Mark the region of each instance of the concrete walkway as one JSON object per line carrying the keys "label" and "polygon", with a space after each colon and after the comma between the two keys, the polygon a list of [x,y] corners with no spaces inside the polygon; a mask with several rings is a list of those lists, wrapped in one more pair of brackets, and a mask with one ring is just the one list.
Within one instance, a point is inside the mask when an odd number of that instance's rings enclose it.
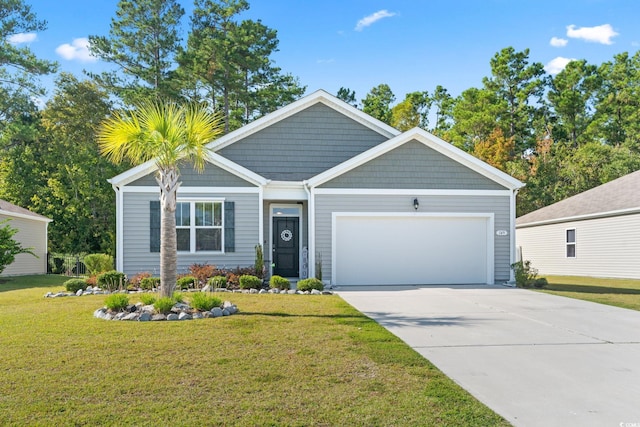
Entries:
{"label": "concrete walkway", "polygon": [[337,289],[337,293],[353,306],[395,334],[477,398],[516,426],[607,426],[640,427],[640,312],[535,292],[498,286],[427,286],[423,287],[392,288],[378,287]]}

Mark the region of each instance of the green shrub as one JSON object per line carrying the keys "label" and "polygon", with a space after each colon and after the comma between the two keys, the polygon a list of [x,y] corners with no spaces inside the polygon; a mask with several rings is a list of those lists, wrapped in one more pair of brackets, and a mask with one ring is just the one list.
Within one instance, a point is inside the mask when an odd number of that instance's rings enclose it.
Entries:
{"label": "green shrub", "polygon": [[297,290],[304,292],[305,291],[311,291],[313,288],[321,292],[324,288],[323,282],[321,280],[314,278],[307,278],[309,279],[304,279],[297,282]]}
{"label": "green shrub", "polygon": [[526,288],[531,287],[535,283],[537,276],[538,270],[532,267],[529,260],[515,262],[511,266],[514,271],[514,275],[517,287]]}
{"label": "green shrub", "polygon": [[97,283],[99,287],[112,291],[122,288],[126,288],[126,276],[124,273],[113,270],[98,275],[97,279]]}
{"label": "green shrub", "polygon": [[107,308],[113,311],[123,311],[129,304],[129,299],[127,295],[123,294],[112,294],[108,296],[105,301],[105,304]]}
{"label": "green shrub", "polygon": [[153,305],[156,300],[155,296],[154,296],[150,294],[142,294],[140,297],[142,303],[146,305]]}
{"label": "green shrub", "polygon": [[543,288],[547,286],[548,284],[548,282],[546,278],[542,277],[543,278],[538,278],[533,282],[533,286],[536,288]]}
{"label": "green shrub", "polygon": [[169,297],[163,297],[161,298],[160,298],[154,302],[154,307],[157,312],[164,314],[168,314],[171,310],[175,304],[175,300]]}
{"label": "green shrub", "polygon": [[99,254],[94,254],[86,255],[83,261],[90,276],[91,275],[97,275],[101,273],[113,270],[114,264],[114,260],[112,256],[107,254],[97,253]]}
{"label": "green shrub", "polygon": [[64,282],[65,289],[69,292],[71,292],[75,293],[79,290],[81,289],[85,289],[87,286],[86,281],[83,279],[79,279],[73,278],[75,279],[70,279]]}
{"label": "green shrub", "polygon": [[212,308],[221,306],[222,300],[216,296],[205,293],[199,292],[192,294],[191,299],[191,306],[196,309],[200,311],[210,311]]}
{"label": "green shrub", "polygon": [[273,288],[282,290],[286,289],[290,289],[290,282],[289,280],[278,275],[274,275],[269,279],[269,284],[270,288]]}
{"label": "green shrub", "polygon": [[227,284],[227,280],[226,276],[224,276],[218,275],[213,277],[208,280],[208,285],[213,288],[215,289],[220,288],[226,288]]}
{"label": "green shrub", "polygon": [[139,285],[140,289],[145,290],[152,290],[155,288],[159,288],[160,286],[160,278],[154,277],[147,277],[140,280]]}
{"label": "green shrub", "polygon": [[254,268],[257,276],[261,278],[265,276],[263,276],[264,267],[263,252],[262,245],[259,244],[255,246],[255,257]]}
{"label": "green shrub", "polygon": [[192,276],[186,276],[178,279],[176,285],[178,289],[184,289],[193,288],[195,283],[196,283],[196,278]]}
{"label": "green shrub", "polygon": [[252,275],[244,274],[246,275],[241,275],[239,279],[239,285],[241,289],[256,289],[260,288],[262,284],[262,280],[256,276]]}
{"label": "green shrub", "polygon": [[183,293],[179,292],[174,292],[172,298],[175,303],[183,303],[184,301],[184,297]]}

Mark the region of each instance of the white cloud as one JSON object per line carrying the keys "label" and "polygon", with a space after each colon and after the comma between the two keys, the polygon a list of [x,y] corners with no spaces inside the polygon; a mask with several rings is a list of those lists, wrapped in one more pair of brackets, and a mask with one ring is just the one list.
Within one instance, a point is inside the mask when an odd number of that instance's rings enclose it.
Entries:
{"label": "white cloud", "polygon": [[89,50],[89,42],[87,38],[75,38],[71,44],[66,43],[61,45],[56,48],[56,53],[62,57],[67,60],[77,60],[81,62],[93,62],[98,61],[96,57],[92,56]]}
{"label": "white cloud", "polygon": [[598,26],[590,27],[580,27],[578,28],[574,25],[567,26],[567,36],[571,38],[581,39],[588,42],[593,42],[608,45],[613,44],[612,38],[619,35],[611,26],[610,23]]}
{"label": "white cloud", "polygon": [[7,39],[8,43],[16,45],[16,44],[29,43],[37,40],[37,34],[35,33],[20,33],[9,36]]}
{"label": "white cloud", "polygon": [[568,41],[568,40],[556,37],[552,37],[550,41],[550,45],[554,47],[563,47],[567,45]]}
{"label": "white cloud", "polygon": [[576,60],[573,58],[556,57],[548,63],[546,64],[544,68],[546,72],[552,75],[555,75],[561,72],[566,66],[570,62]]}
{"label": "white cloud", "polygon": [[367,16],[358,21],[354,31],[361,31],[365,28],[384,18],[388,18],[391,17],[396,16],[396,13],[392,13],[384,9]]}

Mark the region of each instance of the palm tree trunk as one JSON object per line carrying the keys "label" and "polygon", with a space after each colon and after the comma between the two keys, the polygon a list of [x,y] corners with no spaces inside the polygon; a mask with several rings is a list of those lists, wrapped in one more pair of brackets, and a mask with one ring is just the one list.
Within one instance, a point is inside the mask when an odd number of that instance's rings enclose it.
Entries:
{"label": "palm tree trunk", "polygon": [[178,169],[173,168],[165,171],[159,171],[156,179],[160,187],[161,215],[161,234],[160,257],[160,297],[172,297],[177,279],[177,243],[175,213],[176,207],[177,190],[180,186]]}

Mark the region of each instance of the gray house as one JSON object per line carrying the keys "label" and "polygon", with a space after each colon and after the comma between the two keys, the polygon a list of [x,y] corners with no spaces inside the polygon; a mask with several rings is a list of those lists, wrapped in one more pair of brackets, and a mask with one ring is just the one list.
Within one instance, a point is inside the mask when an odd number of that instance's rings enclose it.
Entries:
{"label": "gray house", "polygon": [[10,203],[4,200],[0,199],[0,221],[9,220],[7,225],[18,230],[13,238],[25,248],[32,248],[32,250],[38,257],[28,254],[18,254],[13,263],[6,267],[2,274],[6,276],[16,275],[39,274],[45,274],[47,270],[48,225],[52,220],[46,217]]}
{"label": "gray house", "polygon": [[528,260],[543,274],[621,278],[640,278],[640,170],[615,180],[520,217],[516,221],[517,246],[521,248],[523,259]]}
{"label": "gray house", "polygon": [[[177,221],[179,270],[184,271],[193,263],[207,263],[225,268],[254,265],[255,246],[262,243],[270,273],[292,278],[312,277],[321,271],[323,280],[339,286],[372,284],[379,285],[491,283],[508,281],[514,256],[515,193],[524,184],[419,128],[402,133],[321,90],[224,136],[209,145],[213,149],[204,172],[198,175],[189,167],[182,167],[182,184],[178,193]],[[129,274],[145,271],[159,272],[159,191],[154,178],[155,166],[149,161],[109,180],[117,194],[117,268]]]}

